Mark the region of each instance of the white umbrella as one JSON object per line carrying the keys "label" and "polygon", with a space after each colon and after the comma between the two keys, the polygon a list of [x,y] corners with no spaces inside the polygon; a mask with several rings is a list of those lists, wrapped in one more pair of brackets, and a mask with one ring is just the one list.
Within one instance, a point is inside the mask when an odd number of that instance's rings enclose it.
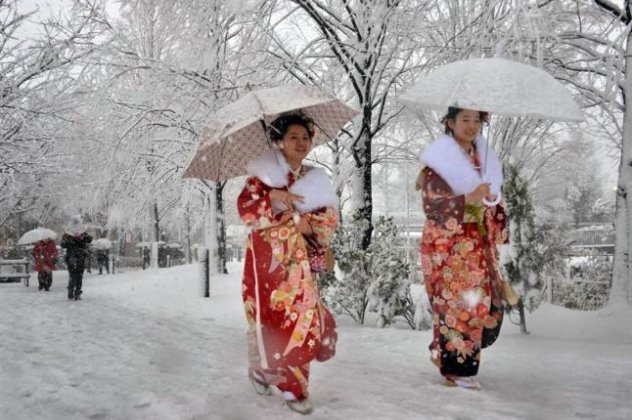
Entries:
{"label": "white umbrella", "polygon": [[96,250],[107,250],[112,248],[112,242],[109,240],[104,238],[100,238],[92,242],[92,248]]}
{"label": "white umbrella", "polygon": [[567,89],[546,71],[530,65],[499,58],[482,58],[454,62],[440,67],[423,77],[401,95],[400,99],[403,104],[415,110],[430,110],[447,111],[448,107],[454,107],[484,111],[509,116],[520,116],[559,121],[584,121],[583,114]]}
{"label": "white umbrella", "polygon": [[238,100],[218,110],[210,119],[200,139],[199,148],[185,169],[183,178],[202,178],[219,181],[246,174],[246,165],[270,148],[266,125],[284,112],[299,111],[313,120],[316,127],[316,133],[313,139],[313,145],[322,144],[334,138],[341,128],[359,113],[332,96],[314,87],[286,85],[249,92]]}
{"label": "white umbrella", "polygon": [[21,236],[17,242],[17,245],[24,245],[33,244],[41,240],[48,239],[56,239],[57,233],[49,229],[45,228],[36,228],[25,233]]}
{"label": "white umbrella", "polygon": [[[136,247],[149,248],[151,247],[154,242],[150,242],[142,241],[144,242],[140,242],[135,245]],[[165,242],[163,241],[158,241],[157,243],[159,247],[165,245]]]}

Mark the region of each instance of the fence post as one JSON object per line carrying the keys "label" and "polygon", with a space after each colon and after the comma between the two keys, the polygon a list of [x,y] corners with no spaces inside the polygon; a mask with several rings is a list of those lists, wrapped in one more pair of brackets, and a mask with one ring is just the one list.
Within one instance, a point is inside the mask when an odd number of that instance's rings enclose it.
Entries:
{"label": "fence post", "polygon": [[210,297],[210,281],[209,258],[209,249],[201,247],[198,250],[199,263],[200,267],[199,286],[200,294],[204,297]]}
{"label": "fence post", "polygon": [[553,276],[548,276],[547,279],[547,286],[548,292],[547,297],[547,301],[549,304],[553,303]]}

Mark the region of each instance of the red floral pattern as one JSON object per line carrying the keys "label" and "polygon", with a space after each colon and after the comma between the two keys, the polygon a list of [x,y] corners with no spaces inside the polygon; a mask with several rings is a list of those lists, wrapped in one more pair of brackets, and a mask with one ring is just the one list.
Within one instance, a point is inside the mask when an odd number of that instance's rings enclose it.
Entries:
{"label": "red floral pattern", "polygon": [[[274,215],[269,195],[271,188],[256,177],[247,178],[246,184],[238,199],[238,208],[242,221],[253,230],[248,238],[243,281],[243,298],[249,327],[248,336],[250,365],[270,383],[285,391],[292,391],[299,399],[306,398],[309,373],[309,362],[315,358],[325,360],[333,356],[336,340],[334,319],[322,305],[317,284],[311,269],[305,237],[297,230],[289,210]],[[304,215],[314,232],[309,241],[326,246],[331,240],[338,219],[333,208],[322,208]],[[288,177],[289,185],[294,178]]]}
{"label": "red floral pattern", "polygon": [[480,350],[493,343],[497,337],[503,319],[500,296],[501,278],[498,269],[498,252],[495,245],[508,242],[505,213],[502,204],[484,209],[484,231],[481,230],[466,208],[464,195],[454,196],[448,184],[431,168],[423,168],[422,194],[423,208],[427,218],[425,223],[421,245],[421,263],[427,292],[431,301],[433,314],[433,340],[430,346],[432,361],[438,365],[443,375],[469,376],[476,375],[480,361]]}

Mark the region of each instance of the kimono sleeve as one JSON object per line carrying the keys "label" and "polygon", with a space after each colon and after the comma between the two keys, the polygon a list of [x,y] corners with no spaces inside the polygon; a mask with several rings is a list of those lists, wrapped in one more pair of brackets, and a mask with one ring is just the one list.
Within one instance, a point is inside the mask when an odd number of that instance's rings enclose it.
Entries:
{"label": "kimono sleeve", "polygon": [[238,212],[243,223],[250,228],[255,229],[266,229],[278,225],[285,220],[273,214],[271,200],[269,194],[272,189],[256,177],[251,177],[246,180],[245,185],[237,200]]}
{"label": "kimono sleeve", "polygon": [[453,195],[451,190],[447,183],[435,172],[430,167],[422,168],[421,179],[422,201],[424,212],[427,218],[439,224],[444,225],[451,219],[455,219],[460,222],[464,219],[465,199],[465,195]]}
{"label": "kimono sleeve", "polygon": [[311,226],[314,233],[312,235],[322,247],[327,247],[331,243],[337,223],[337,213],[332,207],[325,207],[318,210],[303,214],[307,221]]}
{"label": "kimono sleeve", "polygon": [[504,203],[501,203],[487,209],[486,220],[487,230],[489,233],[489,241],[498,245],[501,245],[509,243],[509,227]]}

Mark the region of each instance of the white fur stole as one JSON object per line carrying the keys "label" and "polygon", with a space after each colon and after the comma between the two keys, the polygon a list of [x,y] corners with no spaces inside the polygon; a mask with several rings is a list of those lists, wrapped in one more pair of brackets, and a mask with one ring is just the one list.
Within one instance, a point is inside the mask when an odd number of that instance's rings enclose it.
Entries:
{"label": "white fur stole", "polygon": [[[324,169],[311,166],[304,165],[306,171],[305,175],[296,181],[289,189],[291,193],[300,195],[304,197],[304,203],[295,203],[296,209],[301,212],[309,212],[324,207],[330,207],[337,208],[338,200],[328,174]],[[273,188],[280,188],[288,186],[288,175],[291,169],[282,153],[277,150],[270,150],[250,162],[247,166],[248,175],[259,178],[265,184]],[[274,213],[286,210],[286,206],[275,199],[272,203]]]}
{"label": "white fur stole", "polygon": [[[454,194],[459,195],[470,193],[483,182],[491,183],[490,192],[496,196],[500,192],[503,182],[502,166],[494,149],[488,148],[484,137],[478,137],[475,141],[481,164],[486,167],[484,176],[480,175],[473,165],[471,161],[452,136],[443,134],[433,141],[430,145],[419,157],[420,163],[433,169],[447,182]],[[488,154],[485,160],[486,149]]]}

